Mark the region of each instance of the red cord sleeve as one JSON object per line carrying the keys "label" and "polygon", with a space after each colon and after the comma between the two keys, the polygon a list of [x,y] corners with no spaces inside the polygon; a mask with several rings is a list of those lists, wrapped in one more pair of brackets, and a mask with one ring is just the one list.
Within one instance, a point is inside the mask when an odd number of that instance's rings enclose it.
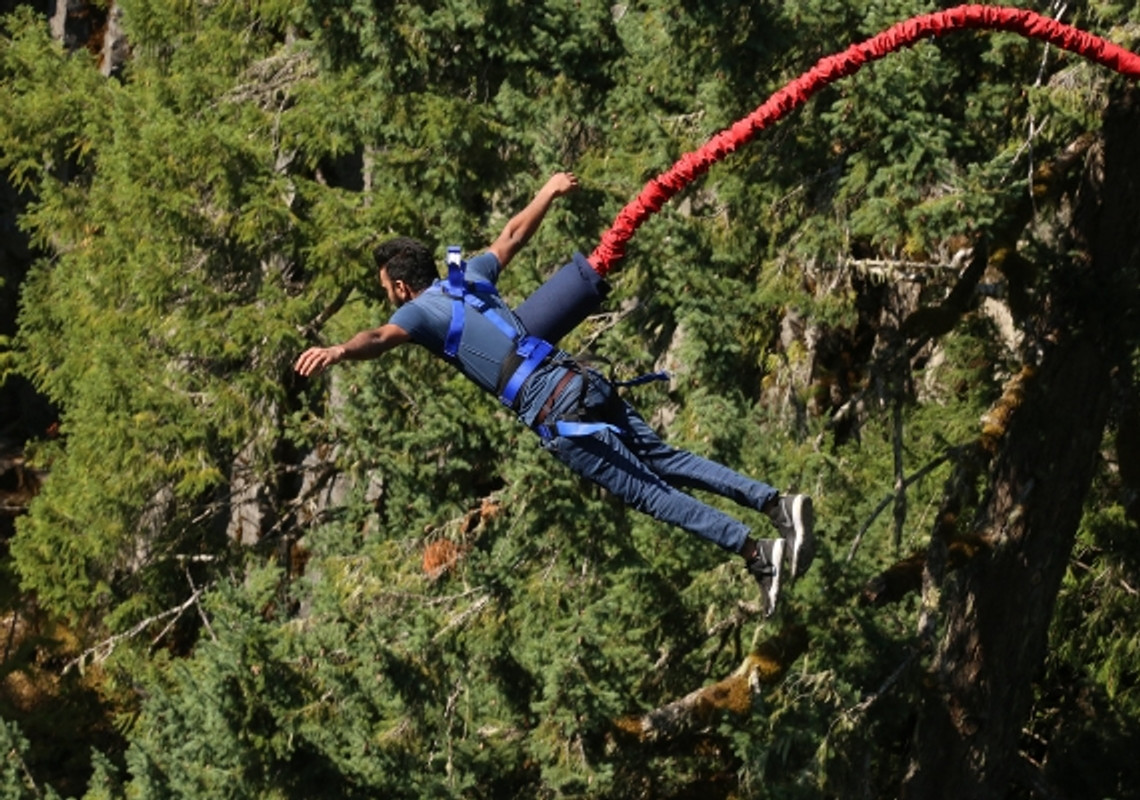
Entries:
{"label": "red cord sleeve", "polygon": [[976,5],[964,5],[906,20],[840,53],[823,58],[812,68],[777,91],[749,115],[713,136],[700,148],[684,155],[668,170],[646,184],[639,195],[621,210],[589,258],[590,265],[603,277],[623,258],[627,242],[642,223],[693,180],[705,173],[713,164],[749,142],[759,132],[805,103],[811,95],[830,83],[854,73],[864,65],[926,37],[964,29],[1002,30],[1041,40],[1075,53],[1129,77],[1140,77],[1140,56],[1094,35],[1026,9]]}

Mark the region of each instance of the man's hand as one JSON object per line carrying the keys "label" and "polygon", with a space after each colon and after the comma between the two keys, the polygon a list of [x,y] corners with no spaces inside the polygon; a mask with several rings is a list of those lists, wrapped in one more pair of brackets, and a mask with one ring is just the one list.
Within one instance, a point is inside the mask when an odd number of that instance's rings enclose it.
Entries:
{"label": "man's hand", "polygon": [[578,181],[575,175],[571,172],[560,172],[550,176],[543,191],[549,191],[554,198],[560,197],[573,191],[578,188]]}
{"label": "man's hand", "polygon": [[327,368],[343,360],[345,347],[339,345],[326,348],[314,347],[307,350],[300,356],[294,366],[295,371],[305,377],[309,377],[321,374]]}
{"label": "man's hand", "polygon": [[576,189],[579,185],[576,176],[571,172],[558,172],[551,176],[527,206],[510,220],[489,249],[499,260],[501,268],[505,268],[514,256],[525,244],[539,226],[554,200]]}

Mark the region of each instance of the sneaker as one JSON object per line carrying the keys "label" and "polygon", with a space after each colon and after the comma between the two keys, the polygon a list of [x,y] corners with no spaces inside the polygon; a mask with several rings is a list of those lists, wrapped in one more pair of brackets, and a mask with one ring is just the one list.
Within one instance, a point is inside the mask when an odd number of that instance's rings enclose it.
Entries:
{"label": "sneaker", "polygon": [[794,494],[779,497],[774,505],[767,513],[785,543],[790,560],[790,576],[793,581],[805,573],[810,566],[814,556],[815,544],[813,531],[814,517],[812,499],[808,495]]}
{"label": "sneaker", "polygon": [[780,576],[785,544],[783,539],[757,541],[757,556],[746,564],[747,571],[756,579],[761,591],[761,611],[766,616],[771,616],[775,608],[780,586]]}

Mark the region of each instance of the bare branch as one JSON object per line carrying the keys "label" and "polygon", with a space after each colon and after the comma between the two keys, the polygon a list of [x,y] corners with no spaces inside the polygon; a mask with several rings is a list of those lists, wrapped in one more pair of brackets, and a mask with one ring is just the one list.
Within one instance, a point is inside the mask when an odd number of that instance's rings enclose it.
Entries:
{"label": "bare branch", "polygon": [[187,566],[185,569],[185,574],[191,589],[194,594],[195,600],[194,604],[202,621],[205,628],[214,642],[217,642],[217,637],[203,608],[198,598],[200,593]]}
{"label": "bare branch", "polygon": [[970,254],[970,249],[964,248],[955,253],[949,262],[924,262],[896,259],[843,259],[838,266],[842,268],[849,268],[874,280],[891,281],[909,280],[914,281],[923,281],[927,277],[922,273],[945,272],[956,272],[960,270],[963,262]]}
{"label": "bare branch", "polygon": [[307,339],[313,339],[330,319],[340,310],[347,301],[352,291],[351,285],[342,288],[332,302],[325,307],[319,314],[306,324],[299,328],[299,332]]}
{"label": "bare branch", "polygon": [[587,321],[597,326],[592,332],[584,344],[582,349],[587,351],[607,332],[618,325],[621,321],[634,312],[641,306],[637,298],[632,298],[622,303],[620,308],[615,311],[592,315]]}
{"label": "bare branch", "polygon": [[[181,604],[139,622],[129,630],[111,637],[86,650],[64,666],[62,674],[67,675],[76,666],[82,672],[88,663],[102,664],[122,641],[136,637],[155,623],[172,617],[174,618],[164,630],[164,634],[190,606],[196,604],[206,586],[195,590],[191,596]],[[158,641],[162,634],[153,641]]]}
{"label": "bare branch", "polygon": [[896,480],[895,490],[884,497],[872,512],[870,516],[861,527],[851,545],[846,561],[851,562],[864,536],[876,519],[895,499],[898,493],[929,474],[963,449],[959,446],[950,448],[944,453],[908,477],[903,477],[901,481]]}
{"label": "bare branch", "polygon": [[447,633],[453,629],[460,627],[467,623],[471,618],[479,614],[490,602],[492,597],[489,593],[481,597],[470,606],[451,618],[444,627],[439,630],[433,638],[433,641],[437,641]]}
{"label": "bare branch", "polygon": [[232,103],[253,102],[265,110],[279,106],[295,85],[316,76],[320,67],[307,51],[300,49],[283,50],[283,51],[253,64],[245,73],[246,82],[235,87],[225,96],[225,100]]}
{"label": "bare branch", "polygon": [[855,706],[843,712],[843,716],[852,721],[862,716],[876,703],[888,693],[891,689],[902,677],[918,655],[919,650],[913,650],[883,682],[876,691],[868,695]]}

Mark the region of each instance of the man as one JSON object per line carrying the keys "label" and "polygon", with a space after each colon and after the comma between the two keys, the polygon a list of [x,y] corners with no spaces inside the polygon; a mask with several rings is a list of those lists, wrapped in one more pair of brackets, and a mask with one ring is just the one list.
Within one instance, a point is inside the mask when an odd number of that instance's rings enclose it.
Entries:
{"label": "man", "polygon": [[[769,616],[775,608],[786,557],[792,579],[807,571],[814,553],[811,498],[803,495],[780,496],[774,488],[746,477],[719,464],[666,444],[600,374],[584,368],[567,354],[530,335],[516,313],[505,306],[494,289],[501,272],[535,232],[555,199],[577,188],[575,175],[563,171],[552,176],[527,206],[510,220],[488,250],[466,262],[465,273],[457,273],[457,256],[450,256],[449,280],[442,282],[430,250],[416,240],[401,237],[381,244],[374,253],[381,283],[396,310],[386,325],[360,332],[339,346],[310,348],[299,357],[294,369],[303,376],[314,376],[340,361],[374,359],[397,346],[413,341],[451,362],[481,388],[499,396],[525,424],[541,435],[546,449],[575,472],[599,484],[638,510],[680,527],[742,557],[760,587],[763,612]],[[755,539],[746,524],[684,493],[680,488],[707,490],[767,514],[780,534],[773,539]]]}

